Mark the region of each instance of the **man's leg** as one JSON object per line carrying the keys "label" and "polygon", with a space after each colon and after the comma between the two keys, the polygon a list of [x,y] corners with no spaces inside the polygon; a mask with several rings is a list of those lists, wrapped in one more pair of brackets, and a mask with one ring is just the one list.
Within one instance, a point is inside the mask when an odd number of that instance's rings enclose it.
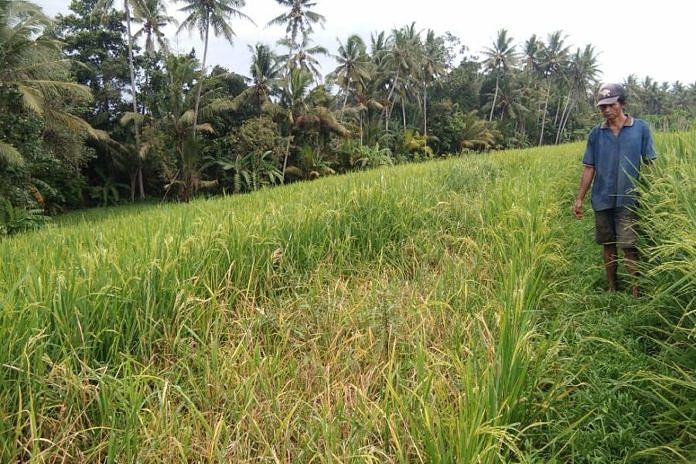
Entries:
{"label": "man's leg", "polygon": [[595,211],[595,219],[596,227],[595,234],[596,242],[603,246],[603,256],[604,264],[607,276],[608,290],[614,293],[617,289],[617,256],[616,233],[614,219],[615,210],[604,210],[602,211]]}
{"label": "man's leg", "polygon": [[638,258],[639,260],[638,250],[635,248],[624,248],[624,261],[627,269],[631,277],[632,281],[632,293],[634,297],[640,297],[640,291],[638,285]]}
{"label": "man's leg", "polygon": [[603,247],[603,256],[604,264],[607,276],[608,286],[608,290],[611,292],[616,292],[617,288],[617,248],[615,244],[605,244]]}
{"label": "man's leg", "polygon": [[624,262],[632,282],[632,293],[634,297],[638,297],[640,293],[638,285],[638,268],[639,254],[636,247],[637,237],[636,231],[637,217],[634,211],[629,208],[620,208],[617,212],[617,216],[615,220],[617,240],[624,253]]}

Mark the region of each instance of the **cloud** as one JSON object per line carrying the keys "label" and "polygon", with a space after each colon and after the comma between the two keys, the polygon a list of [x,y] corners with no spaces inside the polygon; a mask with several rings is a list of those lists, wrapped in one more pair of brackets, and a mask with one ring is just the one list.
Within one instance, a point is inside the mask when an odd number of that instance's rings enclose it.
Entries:
{"label": "cloud", "polygon": [[[599,54],[599,65],[605,80],[620,81],[632,73],[641,77],[649,75],[658,81],[696,82],[696,60],[692,59],[691,15],[673,13],[683,10],[683,4],[677,0],[662,0],[659,8],[634,6],[607,13],[605,0],[586,0],[581,3],[567,3],[554,0],[499,0],[495,2],[460,2],[449,0],[318,0],[314,10],[326,17],[326,30],[316,30],[315,41],[333,52],[337,49],[336,37],[343,39],[353,32],[368,40],[373,31],[387,30],[414,22],[421,29],[431,28],[438,33],[450,32],[459,38],[475,54],[492,44],[498,30],[505,27],[518,45],[535,33],[544,40],[552,31],[561,30],[568,35],[567,43],[575,48],[591,43]],[[265,28],[266,23],[283,11],[274,0],[249,0],[242,10],[256,22],[256,26],[240,20],[233,22],[238,37],[232,46],[222,41],[213,40],[209,51],[211,64],[219,64],[239,73],[246,73],[249,65],[247,46],[260,41],[272,45],[285,34],[282,27]],[[48,14],[67,13],[70,0],[35,0]],[[186,52],[193,46],[202,51],[199,41],[185,33],[174,39],[173,32],[170,37],[179,50]],[[169,0],[168,13],[180,15],[177,11],[182,5]]]}

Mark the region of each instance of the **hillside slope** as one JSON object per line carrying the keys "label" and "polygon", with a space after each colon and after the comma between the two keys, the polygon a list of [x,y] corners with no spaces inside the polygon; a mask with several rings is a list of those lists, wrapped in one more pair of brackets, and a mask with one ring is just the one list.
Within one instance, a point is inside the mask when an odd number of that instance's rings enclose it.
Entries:
{"label": "hillside slope", "polygon": [[[694,452],[693,316],[693,243],[695,202],[669,201],[675,194],[696,195],[676,184],[688,178],[694,186],[694,136],[660,139],[661,151],[670,153],[658,167],[646,197],[655,208],[645,226],[659,231],[645,247],[652,271],[646,273],[644,298],[604,294],[599,249],[592,241],[592,217],[576,222],[569,213],[580,171],[581,144],[490,154],[373,171],[217,200],[90,213],[53,228],[0,242],[0,338],[7,341],[0,349],[0,454],[2,461],[137,462],[529,462],[688,462]],[[667,227],[662,208],[669,202],[671,217],[682,217],[679,227]],[[666,230],[673,248],[663,249]]]}

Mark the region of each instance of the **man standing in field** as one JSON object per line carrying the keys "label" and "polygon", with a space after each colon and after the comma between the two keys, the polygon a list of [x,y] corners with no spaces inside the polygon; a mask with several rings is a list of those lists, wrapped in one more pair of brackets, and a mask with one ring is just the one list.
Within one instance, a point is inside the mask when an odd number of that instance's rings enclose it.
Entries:
{"label": "man standing in field", "polygon": [[624,88],[619,84],[603,84],[599,90],[597,105],[605,119],[604,123],[593,128],[589,135],[583,160],[584,170],[581,177],[579,190],[572,209],[574,216],[580,220],[583,216],[583,202],[588,189],[592,186],[591,202],[595,215],[597,244],[603,245],[603,258],[610,292],[615,292],[617,288],[617,247],[622,249],[627,270],[633,277],[633,295],[638,297],[639,291],[636,280],[638,253],[636,246],[636,234],[634,227],[636,220],[635,208],[636,204],[635,180],[639,177],[641,165],[651,163],[656,157],[650,128],[646,122],[632,117],[623,111],[626,99]]}

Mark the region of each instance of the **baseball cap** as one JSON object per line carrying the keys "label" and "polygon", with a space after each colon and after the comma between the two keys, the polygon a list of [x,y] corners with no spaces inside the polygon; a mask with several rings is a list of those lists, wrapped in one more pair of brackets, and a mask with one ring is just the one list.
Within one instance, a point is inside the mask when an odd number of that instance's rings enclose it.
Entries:
{"label": "baseball cap", "polygon": [[620,84],[612,83],[605,83],[600,86],[598,93],[598,99],[597,106],[604,105],[610,105],[618,101],[620,97],[625,97],[624,87]]}

